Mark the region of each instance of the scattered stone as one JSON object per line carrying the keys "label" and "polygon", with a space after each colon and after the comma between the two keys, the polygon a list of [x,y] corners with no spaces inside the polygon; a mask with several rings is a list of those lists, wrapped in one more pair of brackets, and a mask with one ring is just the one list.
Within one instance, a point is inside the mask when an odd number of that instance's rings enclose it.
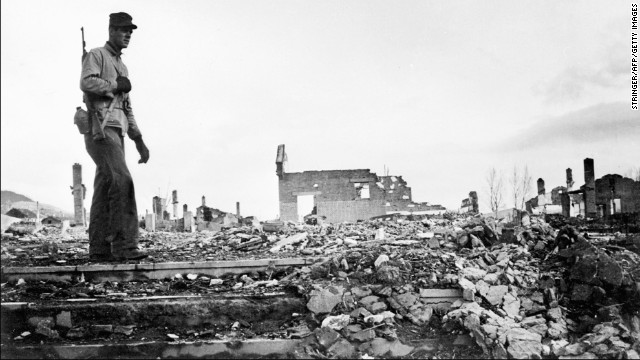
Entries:
{"label": "scattered stone", "polygon": [[371,306],[371,305],[375,303],[380,302],[380,298],[377,296],[373,295],[369,295],[359,300],[360,304],[361,304],[367,308]]}
{"label": "scattered stone", "polygon": [[372,292],[370,289],[361,287],[353,287],[351,290],[352,294],[357,298],[355,299],[360,299],[364,297],[368,296],[372,294]]}
{"label": "scattered stone", "polygon": [[399,357],[407,355],[413,351],[414,347],[402,344],[400,341],[389,341],[383,338],[374,338],[371,342],[367,343],[368,347],[365,347],[372,356],[377,357]]}
{"label": "scattered stone", "polygon": [[416,325],[420,326],[429,323],[430,320],[433,314],[433,308],[429,306],[421,306],[411,309],[411,310],[407,317],[409,317],[410,321]]}
{"label": "scattered stone", "polygon": [[504,296],[503,301],[503,307],[504,311],[511,317],[514,318],[519,315],[520,304],[520,300],[519,300],[511,294],[509,293]]}
{"label": "scattered stone", "polygon": [[354,340],[360,342],[365,342],[373,340],[376,336],[375,330],[371,329],[365,329],[363,330],[357,331],[352,333],[348,335],[350,340]]}
{"label": "scattered stone", "polygon": [[335,330],[340,330],[349,325],[350,321],[350,316],[346,314],[341,314],[343,315],[331,316],[327,316],[323,321],[321,325],[321,327],[329,327]]}
{"label": "scattered stone", "polygon": [[382,282],[388,284],[396,284],[400,281],[401,277],[400,268],[393,266],[384,265],[377,269],[376,274],[377,279]]}
{"label": "scattered stone", "polygon": [[561,322],[549,321],[548,324],[548,328],[547,332],[548,336],[552,339],[563,339],[567,338],[568,334],[568,330],[566,325],[565,324]]}
{"label": "scattered stone", "polygon": [[476,281],[481,280],[486,276],[487,272],[484,270],[476,268],[470,267],[469,267],[462,269],[462,270],[459,274],[460,277],[465,278],[472,281]]}
{"label": "scattered stone", "polygon": [[614,261],[611,257],[601,252],[598,257],[598,279],[602,281],[606,285],[613,287],[619,287],[622,283],[623,276],[622,273],[622,269],[618,263]]}
{"label": "scattered stone", "polygon": [[567,345],[559,350],[558,353],[559,356],[569,355],[572,356],[576,356],[583,355],[586,351],[588,349],[588,345],[582,342],[577,342],[579,343],[575,343]]}
{"label": "scattered stone", "polygon": [[562,319],[563,316],[560,308],[552,308],[548,310],[546,315],[548,320],[552,321],[556,321],[556,322]]}
{"label": "scattered stone", "polygon": [[575,284],[572,291],[571,300],[574,301],[580,301],[585,302],[589,300],[591,296],[593,289],[592,291],[592,286],[585,284]]}
{"label": "scattered stone", "polygon": [[224,281],[221,279],[211,279],[209,283],[209,286],[219,285],[223,284]]}
{"label": "scattered stone", "polygon": [[36,327],[42,322],[44,321],[48,321],[52,323],[53,325],[54,321],[53,317],[39,317],[35,316],[37,317],[30,317],[27,321],[30,326],[35,328]]}
{"label": "scattered stone", "polygon": [[495,306],[497,306],[501,304],[504,296],[506,295],[508,291],[508,287],[504,285],[499,285],[495,286],[491,286],[485,298],[489,303]]}
{"label": "scattered stone", "polygon": [[374,314],[377,314],[386,310],[387,308],[387,307],[386,303],[382,302],[375,302],[377,303],[373,303],[368,309],[369,310]]}
{"label": "scattered stone", "polygon": [[518,359],[528,358],[526,359],[539,358],[542,352],[541,335],[519,328],[512,328],[506,332],[506,338],[508,343],[507,352],[510,357]]}
{"label": "scattered stone", "polygon": [[59,328],[60,327],[68,329],[72,328],[71,315],[72,314],[68,311],[63,311],[57,315],[56,318],[56,324]]}
{"label": "scattered stone", "polygon": [[393,297],[400,305],[407,309],[414,305],[416,302],[418,298],[417,296],[411,293],[405,293]]}
{"label": "scattered stone", "polygon": [[499,284],[499,274],[497,273],[488,273],[483,279],[483,281],[490,285],[494,285]]}
{"label": "scattered stone", "polygon": [[329,327],[322,327],[314,331],[317,340],[320,345],[325,349],[329,348],[337,341],[341,338],[340,334],[334,330]]}
{"label": "scattered stone", "polygon": [[40,321],[37,326],[35,332],[35,333],[40,334],[52,339],[58,339],[60,336],[58,332],[58,331],[52,329],[54,325],[52,320],[48,319],[43,319],[45,320]]}
{"label": "scattered stone", "polygon": [[328,348],[327,351],[328,355],[333,358],[346,359],[354,358],[356,351],[355,347],[351,343],[345,339],[341,338]]}
{"label": "scattered stone", "polygon": [[384,265],[388,263],[389,259],[388,255],[382,254],[381,255],[380,254],[376,260],[375,259],[374,266],[377,268],[379,268]]}
{"label": "scattered stone", "polygon": [[114,327],[113,332],[118,334],[122,334],[128,336],[132,334],[135,327],[134,325],[129,325],[125,326],[119,325]]}
{"label": "scattered stone", "polygon": [[352,311],[350,314],[351,317],[357,319],[361,316],[364,318],[368,317],[369,316],[373,314],[366,309],[361,307]]}
{"label": "scattered stone", "polygon": [[395,316],[395,314],[389,311],[388,311],[381,312],[383,313],[368,316],[364,318],[364,322],[367,323],[377,324],[382,322],[386,319],[393,319]]}
{"label": "scattered stone", "polygon": [[82,338],[86,336],[86,329],[82,327],[78,327],[80,328],[75,328],[71,329],[66,333],[65,337],[71,339],[78,339]]}

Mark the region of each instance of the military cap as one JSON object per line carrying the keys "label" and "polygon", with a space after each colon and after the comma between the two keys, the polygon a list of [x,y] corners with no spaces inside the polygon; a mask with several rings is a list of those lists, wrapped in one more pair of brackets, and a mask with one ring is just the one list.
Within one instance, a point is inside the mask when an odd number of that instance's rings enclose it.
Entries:
{"label": "military cap", "polygon": [[124,12],[120,12],[118,13],[114,13],[110,14],[110,16],[109,25],[113,27],[128,27],[133,29],[137,29],[136,25],[132,23],[132,17],[128,14]]}

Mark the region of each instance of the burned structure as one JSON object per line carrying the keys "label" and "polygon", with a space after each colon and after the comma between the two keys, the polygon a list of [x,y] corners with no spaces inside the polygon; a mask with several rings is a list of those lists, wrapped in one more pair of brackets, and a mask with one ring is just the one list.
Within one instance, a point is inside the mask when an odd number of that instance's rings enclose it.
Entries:
{"label": "burned structure", "polygon": [[601,218],[606,218],[620,214],[625,214],[637,216],[640,212],[640,182],[617,174],[608,174],[598,179],[595,178],[594,160],[586,157],[583,162],[584,166],[584,178],[585,184],[575,190],[572,169],[566,169],[566,187],[558,186],[548,193],[544,190],[544,179],[538,179],[538,196],[531,199],[526,203],[527,211],[535,213],[560,214],[566,217]]}
{"label": "burned structure", "polygon": [[461,204],[460,213],[479,214],[478,199],[477,192],[472,190],[469,194],[468,198],[463,199]]}
{"label": "burned structure", "polygon": [[[206,200],[205,196],[202,196],[202,205],[196,209],[196,214],[195,218],[196,222],[197,231],[208,230],[219,231],[224,226],[230,226],[233,224],[238,224],[239,220],[235,215],[213,208],[206,206]],[[239,203],[237,203],[237,209],[239,209]]]}
{"label": "burned structure", "polygon": [[279,181],[279,201],[280,219],[284,221],[300,221],[303,216],[310,213],[321,217],[329,222],[352,222],[378,216],[397,213],[418,215],[443,213],[446,209],[439,205],[430,205],[426,203],[417,203],[412,200],[411,188],[401,176],[379,176],[367,169],[339,170],[307,171],[296,173],[288,173],[283,169],[287,158],[284,144],[278,146],[276,161],[276,171]]}
{"label": "burned structure", "polygon": [[571,217],[580,215],[584,217],[593,218],[606,218],[620,214],[625,214],[637,216],[640,212],[640,182],[617,174],[608,174],[596,180],[595,175],[594,160],[587,157],[584,161],[584,172],[585,184],[578,189],[572,191],[569,187],[569,184],[573,185],[573,181],[571,169],[567,169],[567,177],[568,191],[562,196],[562,212],[564,216]]}
{"label": "burned structure", "polygon": [[547,192],[545,186],[545,181],[540,177],[537,181],[537,196],[529,200],[525,203],[526,209],[529,213],[539,214],[537,213],[556,214],[560,214],[562,210],[561,194],[565,193],[567,189],[563,186],[559,186],[552,189],[551,192]]}

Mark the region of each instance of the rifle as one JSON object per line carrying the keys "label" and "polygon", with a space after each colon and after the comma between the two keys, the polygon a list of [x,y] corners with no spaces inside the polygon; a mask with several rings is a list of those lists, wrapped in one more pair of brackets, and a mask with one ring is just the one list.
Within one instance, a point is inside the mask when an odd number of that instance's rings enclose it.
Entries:
{"label": "rifle", "polygon": [[81,27],[82,37],[82,41],[83,51],[82,60],[83,62],[87,54],[86,48],[86,44],[84,38],[84,29],[85,28]]}

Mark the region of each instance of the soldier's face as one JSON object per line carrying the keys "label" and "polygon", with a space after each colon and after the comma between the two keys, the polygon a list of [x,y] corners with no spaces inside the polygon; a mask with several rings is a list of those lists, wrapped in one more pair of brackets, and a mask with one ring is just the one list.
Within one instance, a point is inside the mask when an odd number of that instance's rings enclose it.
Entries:
{"label": "soldier's face", "polygon": [[133,30],[132,28],[118,28],[110,30],[110,41],[116,46],[122,49],[127,48],[131,38]]}

